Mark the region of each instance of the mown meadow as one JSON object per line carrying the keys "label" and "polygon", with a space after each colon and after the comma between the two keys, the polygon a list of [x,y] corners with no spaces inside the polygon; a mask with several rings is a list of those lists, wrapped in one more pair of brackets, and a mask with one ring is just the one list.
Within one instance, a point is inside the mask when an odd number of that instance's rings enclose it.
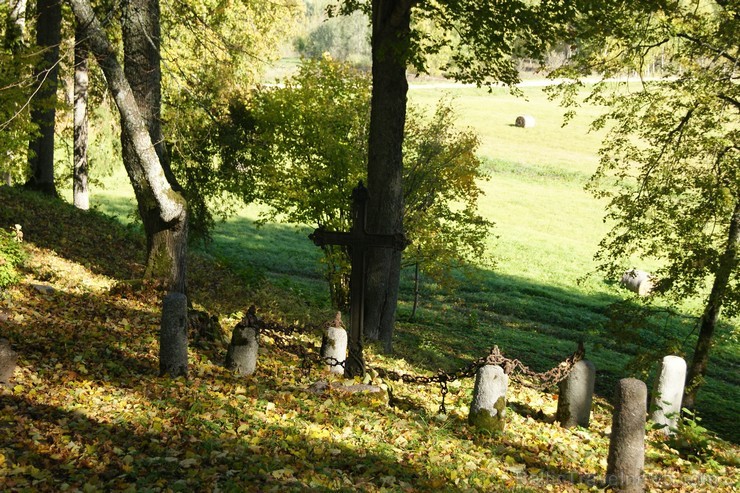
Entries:
{"label": "mown meadow", "polygon": [[[665,338],[679,338],[690,351],[697,304],[675,307],[687,317],[674,317],[643,328],[642,345],[614,338],[608,323],[608,306],[631,296],[594,272],[593,254],[608,225],[602,222],[603,205],[582,189],[595,166],[599,136],[586,132],[592,108],[562,129],[562,111],[535,87],[523,88],[526,99],[515,99],[504,90],[444,89],[430,85],[413,89],[409,98],[415,104],[432,105],[447,91],[459,109],[459,124],[474,127],[481,136],[481,156],[490,175],[480,210],[497,224],[489,246],[496,268],[478,268],[453,289],[423,281],[419,309],[412,320],[412,271],[404,271],[394,355],[383,355],[373,346],[367,347],[369,365],[416,374],[456,369],[484,354],[492,344],[536,370],[546,370],[564,360],[581,340],[597,369],[597,398],[590,429],[564,430],[551,420],[557,403],[555,387],[542,392],[512,381],[509,394],[509,422],[501,437],[478,433],[465,422],[473,383],[468,379],[452,384],[446,398],[447,414],[438,414],[439,388],[373,379],[393,388],[394,405],[379,397],[348,396],[339,389],[316,395],[307,388],[327,375],[316,366],[306,373],[299,358],[265,336],[256,374],[244,379],[222,368],[228,334],[251,303],[261,316],[278,322],[321,325],[333,317],[319,262],[320,252],[307,238],[311,226],[278,224],[254,225],[260,209],[250,205],[216,228],[211,245],[195,247],[190,260],[190,297],[195,307],[217,316],[223,328],[222,339],[190,347],[190,379],[162,379],[157,376],[157,336],[160,293],[156,286],[130,281],[142,272],[143,240],[133,220],[134,202],[123,171],[116,171],[91,197],[99,212],[86,213],[4,188],[0,193],[2,227],[21,223],[30,255],[21,284],[5,291],[0,301],[3,335],[11,339],[20,356],[13,385],[0,391],[0,488],[19,491],[601,491],[606,464],[612,388],[618,379],[629,375],[650,376],[624,367],[641,351],[658,347]],[[646,454],[646,486],[652,491],[734,491],[738,486],[738,345],[728,324],[714,351],[708,382],[700,394],[698,412],[707,431],[695,427],[679,441],[667,443],[650,431]],[[317,345],[321,334],[310,330],[292,339],[310,349]],[[514,119],[521,114],[533,114],[538,124],[529,130],[514,127]],[[36,290],[34,282],[54,287],[51,293]]]}

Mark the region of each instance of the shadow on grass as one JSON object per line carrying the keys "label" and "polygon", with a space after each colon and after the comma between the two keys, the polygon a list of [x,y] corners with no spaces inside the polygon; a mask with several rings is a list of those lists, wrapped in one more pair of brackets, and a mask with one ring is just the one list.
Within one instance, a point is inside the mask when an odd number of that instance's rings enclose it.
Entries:
{"label": "shadow on grass", "polygon": [[[0,485],[12,490],[57,491],[63,488],[110,491],[164,489],[175,491],[351,491],[367,489],[399,488],[405,483],[404,491],[433,491],[443,485],[456,490],[447,478],[422,466],[402,462],[379,450],[370,452],[361,444],[334,442],[308,436],[296,427],[278,421],[267,429],[254,423],[253,410],[235,408],[203,395],[202,409],[223,409],[225,416],[210,427],[207,417],[199,418],[190,413],[187,407],[169,403],[167,422],[157,421],[165,430],[154,431],[155,412],[150,412],[151,421],[134,423],[104,415],[94,416],[38,402],[31,398],[18,396],[0,396],[0,450],[11,473],[0,479]],[[236,423],[249,424],[244,431],[234,432]],[[520,488],[516,491],[533,492],[537,489]],[[511,483],[497,485],[508,490]]]}
{"label": "shadow on grass", "polygon": [[[397,354],[431,371],[439,369],[454,370],[485,354],[490,347],[497,344],[506,357],[518,359],[535,371],[541,372],[556,366],[575,350],[579,341],[584,341],[588,357],[597,367],[596,393],[610,400],[619,379],[632,376],[645,380],[651,389],[655,371],[663,355],[670,353],[668,348],[678,345],[690,359],[696,339],[694,320],[680,315],[668,319],[663,311],[653,318],[642,316],[630,326],[612,322],[610,308],[617,302],[631,308],[639,308],[638,303],[606,293],[584,294],[577,290],[539,284],[528,279],[502,275],[492,271],[477,270],[474,274],[475,281],[464,284],[455,293],[445,293],[427,285],[427,295],[413,322],[409,321],[411,300],[409,279],[402,290],[398,316],[399,321],[395,346]],[[706,383],[699,393],[696,410],[704,419],[703,424],[734,444],[740,442],[740,432],[734,424],[740,419],[740,412],[734,403],[740,398],[738,368],[740,357],[731,345],[714,347]],[[628,364],[640,355],[647,356],[645,369],[633,368]],[[729,334],[732,328],[725,322],[719,331]]]}
{"label": "shadow on grass", "polygon": [[[670,339],[686,341],[682,348],[690,355],[696,338],[689,323],[661,324],[645,322],[639,343],[619,341],[606,331],[607,307],[621,298],[603,293],[586,294],[578,290],[540,284],[531,280],[481,270],[476,273],[477,282],[464,282],[458,292],[452,293],[429,289],[415,322],[408,322],[411,299],[410,274],[404,273],[399,311],[399,327],[396,345],[398,354],[432,371],[442,368],[450,371],[484,354],[495,343],[507,356],[519,359],[536,371],[549,369],[571,354],[579,340],[585,341],[588,357],[598,366],[597,393],[609,397],[618,379],[632,374],[623,369],[629,358],[646,349],[656,350]],[[214,242],[208,251],[246,278],[244,293],[225,293],[234,286],[225,282],[223,288],[215,289],[219,275],[206,267],[191,287],[212,300],[219,309],[229,312],[245,307],[244,295],[266,276],[276,288],[274,292],[288,315],[315,313],[315,309],[331,311],[319,261],[322,252],[306,238],[311,229],[272,224],[258,228],[248,219],[236,218],[218,227],[214,233]],[[131,228],[123,228],[114,220],[94,212],[82,213],[70,205],[8,187],[0,189],[0,223],[5,227],[18,223],[22,225],[27,240],[86,266],[91,270],[120,279],[135,277],[144,253],[144,239]],[[715,348],[706,385],[699,394],[697,408],[706,425],[734,442],[740,442],[740,434],[735,425],[740,418],[736,403],[738,399],[738,353],[732,344]],[[217,303],[229,297],[232,303]]]}
{"label": "shadow on grass", "polygon": [[[318,443],[305,437],[290,444],[290,450],[275,447],[278,437],[301,436],[298,431],[289,427],[274,426],[271,430],[272,436],[263,445],[246,431],[243,437],[225,438],[217,431],[211,433],[206,427],[188,427],[186,422],[181,428],[158,433],[149,431],[141,424],[122,422],[110,424],[76,411],[69,411],[16,396],[2,396],[0,400],[1,413],[16,417],[4,430],[2,451],[11,468],[17,464],[23,472],[5,478],[5,487],[34,485],[34,491],[58,491],[63,484],[82,489],[87,484],[103,490],[122,490],[133,485],[138,489],[147,489],[155,487],[194,491],[259,491],[269,487],[280,487],[281,491],[304,490],[309,487],[308,482],[301,481],[299,471],[306,472],[311,470],[307,462]],[[340,456],[332,461],[332,467],[326,474],[341,474],[351,480],[351,484],[380,483],[381,474],[366,474],[370,471],[394,470],[402,480],[417,482],[421,474],[401,464],[389,463],[387,457],[370,454],[360,455],[350,447],[342,447]],[[54,447],[53,439],[40,443],[32,436],[35,431],[48,437],[63,436],[75,446],[67,455],[68,461]],[[247,417],[235,414],[236,420]],[[59,450],[63,450],[63,443],[58,443]]]}
{"label": "shadow on grass", "polygon": [[[413,282],[410,271],[403,272],[395,347],[397,355],[431,371],[456,369],[485,354],[491,346],[498,345],[506,356],[519,359],[536,371],[545,371],[558,364],[575,350],[579,341],[584,341],[588,356],[597,366],[597,394],[610,399],[619,379],[635,375],[652,383],[652,376],[662,355],[660,350],[678,344],[690,357],[695,341],[692,320],[685,317],[642,319],[629,330],[610,323],[609,307],[627,298],[607,293],[606,289],[587,294],[581,289],[546,285],[488,270],[475,270],[472,283],[463,279],[456,292],[446,292],[429,285],[425,286],[422,303],[413,322],[409,321],[412,300]],[[271,224],[256,228],[252,221],[240,217],[216,228],[212,250],[231,266],[248,265],[264,273],[293,299],[329,309],[327,289],[321,279],[320,252],[307,238],[310,228]],[[706,384],[699,395],[697,409],[711,429],[720,432],[723,437],[737,443],[740,436],[734,425],[740,418],[735,402],[739,398],[737,380],[738,355],[729,349],[716,348]],[[653,364],[640,371],[625,368],[630,361],[646,351],[655,352]],[[637,307],[637,302],[627,301],[627,305]]]}
{"label": "shadow on grass", "polygon": [[144,238],[137,229],[124,227],[117,220],[96,211],[81,211],[73,206],[62,201],[50,198],[39,193],[31,192],[18,188],[3,186],[0,190],[0,224],[4,229],[17,223],[21,225],[25,241],[32,243],[40,247],[52,250],[59,256],[76,262],[96,273],[119,279],[130,279],[140,276],[143,272],[143,264],[146,251]]}

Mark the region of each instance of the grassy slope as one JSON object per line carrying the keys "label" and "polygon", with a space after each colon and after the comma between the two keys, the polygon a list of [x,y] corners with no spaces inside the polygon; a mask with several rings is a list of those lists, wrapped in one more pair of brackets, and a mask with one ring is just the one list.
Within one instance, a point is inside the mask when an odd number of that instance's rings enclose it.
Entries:
{"label": "grassy slope", "polygon": [[[394,491],[569,491],[596,490],[604,472],[608,444],[609,406],[599,399],[589,430],[565,431],[533,412],[554,413],[554,396],[511,383],[509,421],[503,436],[492,437],[474,432],[465,422],[473,382],[450,385],[447,416],[436,416],[438,389],[394,383],[394,394],[402,399],[399,407],[389,408],[381,398],[346,397],[339,390],[316,396],[305,389],[324,375],[318,368],[305,375],[296,356],[281,351],[266,337],[255,377],[240,378],[223,369],[224,343],[190,348],[191,374],[190,380],[157,378],[157,336],[160,293],[152,286],[120,283],[141,273],[142,238],[98,213],[80,213],[70,206],[0,187],[0,225],[22,224],[31,256],[23,283],[0,296],[2,336],[10,338],[20,357],[12,386],[0,389],[0,489],[7,491]],[[218,314],[226,327],[233,325],[246,305],[256,301],[263,314],[277,316],[288,308],[318,318],[316,310],[290,282],[287,289],[255,276],[246,282],[210,259],[193,255],[190,264],[191,299],[196,306]],[[736,447],[717,443],[711,462],[681,460],[663,444],[650,441],[647,451],[648,486],[661,491],[704,491],[709,480],[716,491],[730,491],[739,479]],[[370,364],[413,372],[422,371],[400,360],[381,357],[369,351]],[[41,281],[54,287],[53,294],[41,294],[31,286]],[[304,345],[318,343],[318,333],[295,336]],[[294,234],[277,228],[262,234]]]}
{"label": "grassy slope", "polygon": [[[524,88],[525,98],[513,98],[504,90],[457,89],[448,91],[425,89],[423,85],[410,93],[411,103],[431,106],[446,92],[458,102],[460,125],[473,127],[481,137],[481,154],[486,157],[492,179],[482,185],[487,194],[481,206],[482,213],[497,223],[496,234],[500,237],[490,245],[499,263],[495,273],[483,273],[484,281],[480,292],[463,295],[469,307],[483,309],[473,317],[491,322],[487,325],[496,333],[510,333],[500,330],[499,314],[506,321],[504,327],[515,326],[522,330],[510,339],[527,339],[521,342],[512,341],[511,351],[519,351],[521,343],[534,348],[564,346],[564,341],[585,337],[587,348],[598,369],[606,373],[599,386],[602,394],[608,394],[614,379],[625,376],[624,365],[638,349],[627,344],[615,345],[605,333],[605,306],[628,296],[597,275],[586,276],[594,272],[593,254],[609,226],[603,223],[604,205],[584,191],[584,185],[597,164],[596,151],[602,136],[588,131],[589,122],[598,114],[598,108],[586,107],[566,127],[562,126],[562,109],[548,101],[541,88]],[[740,397],[737,370],[740,359],[740,347],[730,335],[732,327],[722,328],[723,339],[715,345],[709,381],[700,395],[699,410],[714,427],[737,442],[740,438],[735,424],[740,418],[740,412],[734,403]],[[664,326],[653,326],[654,334],[645,334],[657,346],[671,337],[685,342],[682,347],[690,356],[695,340],[692,320],[672,321]],[[533,129],[523,129],[512,126],[517,115],[534,114],[537,124]],[[677,308],[687,314],[699,313],[699,303],[692,302]],[[542,351],[534,351],[525,358],[535,364],[543,358]],[[541,364],[551,364],[552,358],[545,357]]]}
{"label": "grassy slope", "polygon": [[[431,107],[441,97],[452,97],[458,109],[460,125],[473,127],[481,137],[481,149],[492,177],[482,185],[486,193],[480,211],[498,224],[489,247],[499,263],[495,271],[478,271],[478,283],[464,282],[465,289],[449,294],[432,285],[423,287],[422,310],[415,323],[407,322],[411,304],[410,272],[406,273],[401,296],[398,353],[429,369],[456,367],[479,356],[482,348],[499,343],[506,352],[541,370],[554,364],[571,351],[577,340],[584,339],[590,357],[598,368],[597,391],[608,398],[617,379],[632,374],[651,380],[651,376],[625,371],[624,366],[640,348],[630,343],[616,343],[606,330],[605,307],[628,296],[597,275],[581,279],[594,271],[593,255],[607,227],[602,221],[604,204],[590,197],[582,188],[597,164],[596,151],[601,136],[588,132],[588,124],[599,109],[587,108],[567,126],[562,128],[562,109],[547,100],[540,87],[524,88],[525,98],[514,98],[504,88],[489,92],[471,88],[443,90],[421,86],[410,91],[410,102]],[[321,252],[305,239],[311,228],[271,224],[257,230],[252,224],[257,210],[250,208],[217,228],[210,251],[249,279],[265,278],[299,296],[303,303],[285,308],[295,317],[305,317],[319,309],[329,313],[326,290],[317,261]],[[737,368],[740,360],[740,349],[726,326],[720,332],[725,335],[715,347],[707,384],[699,395],[698,408],[712,429],[739,443],[740,433],[735,425],[740,418]],[[643,348],[657,349],[675,339],[683,342],[682,349],[690,356],[695,340],[691,319],[654,323],[651,331],[643,330]],[[130,219],[134,209],[129,192],[116,185],[96,193],[103,211]],[[512,125],[520,114],[534,114],[537,125],[529,130]],[[110,182],[121,184],[127,179],[121,170]],[[696,306],[688,305],[682,309],[696,315]]]}

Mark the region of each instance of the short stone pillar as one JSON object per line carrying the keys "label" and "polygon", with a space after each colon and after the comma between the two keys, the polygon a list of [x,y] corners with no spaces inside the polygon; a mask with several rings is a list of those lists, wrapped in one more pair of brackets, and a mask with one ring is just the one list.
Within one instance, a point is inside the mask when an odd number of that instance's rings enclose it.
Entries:
{"label": "short stone pillar", "polygon": [[160,350],[159,354],[160,364],[160,376],[168,374],[172,377],[187,376],[188,370],[188,361],[187,306],[187,297],[181,293],[172,292],[164,296],[160,332]]}
{"label": "short stone pillar", "polygon": [[666,435],[671,434],[676,428],[680,414],[687,369],[686,361],[678,356],[669,355],[664,357],[655,383],[654,390],[653,408],[651,418],[655,424],[666,425],[661,429]]}
{"label": "short stone pillar", "polygon": [[595,367],[593,363],[587,360],[580,360],[575,363],[567,377],[559,385],[559,392],[556,419],[563,427],[568,428],[576,426],[588,427],[589,425],[595,381]]}
{"label": "short stone pillar", "polygon": [[17,354],[11,347],[10,342],[6,339],[0,339],[0,384],[8,384],[11,382],[17,362]]}
{"label": "short stone pillar", "polygon": [[614,409],[607,465],[606,482],[615,491],[625,493],[642,493],[644,489],[644,481],[642,475],[644,466],[645,444],[645,429],[647,409],[647,388],[644,382],[631,378],[626,378],[618,382],[616,394],[616,403]]}
{"label": "short stone pillar", "polygon": [[258,320],[255,313],[255,307],[251,306],[246,316],[237,324],[232,333],[232,337],[227,352],[225,364],[226,367],[237,372],[241,375],[250,375],[255,373],[258,356]]}
{"label": "short stone pillar", "polygon": [[474,386],[472,402],[468,419],[469,423],[477,428],[494,432],[502,432],[505,422],[506,394],[508,386],[508,377],[500,366],[494,365],[485,365],[478,370]]}
{"label": "short stone pillar", "polygon": [[321,351],[321,357],[326,363],[326,368],[329,372],[341,375],[345,374],[343,364],[346,359],[347,352],[348,336],[346,330],[342,327],[341,314],[337,312],[337,316],[331,327],[326,328],[322,342]]}

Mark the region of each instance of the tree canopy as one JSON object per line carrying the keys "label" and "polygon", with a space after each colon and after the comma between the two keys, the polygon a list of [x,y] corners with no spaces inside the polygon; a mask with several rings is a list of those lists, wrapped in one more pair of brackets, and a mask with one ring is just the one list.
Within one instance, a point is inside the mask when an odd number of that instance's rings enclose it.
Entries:
{"label": "tree canopy", "polygon": [[226,216],[234,203],[222,200],[225,195],[238,195],[249,201],[253,195],[249,185],[249,176],[241,172],[239,156],[223,154],[232,141],[242,138],[228,128],[230,103],[241,98],[247,99],[267,65],[279,57],[281,44],[293,29],[303,6],[296,1],[276,2],[267,1],[249,2],[241,0],[196,2],[188,0],[174,0],[163,3],[163,78],[164,130],[170,147],[174,172],[185,190],[191,214],[191,229],[196,236],[207,238],[215,216]]}
{"label": "tree canopy", "polygon": [[[285,79],[280,86],[264,88],[254,94],[249,103],[251,136],[247,139],[258,198],[271,207],[264,215],[265,219],[282,219],[293,223],[310,224],[332,230],[350,230],[350,195],[357,182],[367,178],[366,166],[370,105],[370,77],[346,64],[325,58],[320,60],[304,60],[295,76]],[[433,115],[426,115],[420,108],[412,108],[409,115],[404,151],[404,218],[407,235],[415,245],[406,254],[407,263],[422,263],[422,270],[438,279],[449,279],[452,267],[459,264],[486,260],[485,242],[492,224],[476,212],[481,191],[476,181],[485,177],[476,154],[478,139],[472,132],[455,128],[455,115],[450,102],[442,100]],[[325,258],[333,302],[338,309],[347,309],[348,256],[345,250],[327,246]]]}
{"label": "tree canopy", "polygon": [[[609,130],[601,151],[600,165],[589,186],[596,196],[608,199],[607,219],[615,225],[601,243],[597,258],[601,269],[611,276],[621,275],[636,256],[657,262],[658,294],[674,303],[698,295],[706,299],[690,373],[686,405],[692,405],[695,390],[705,372],[715,327],[723,307],[729,317],[739,314],[740,288],[737,281],[740,234],[740,89],[739,56],[740,15],[731,2],[695,0],[605,4],[585,9],[583,17],[574,24],[576,55],[554,75],[576,78],[597,72],[603,79],[588,96],[589,101],[605,105],[608,112],[593,125]],[[644,78],[645,68],[659,59],[659,78]],[[580,88],[576,83],[565,88],[566,103],[572,103]],[[637,75],[616,84],[608,79],[623,74]]]}

